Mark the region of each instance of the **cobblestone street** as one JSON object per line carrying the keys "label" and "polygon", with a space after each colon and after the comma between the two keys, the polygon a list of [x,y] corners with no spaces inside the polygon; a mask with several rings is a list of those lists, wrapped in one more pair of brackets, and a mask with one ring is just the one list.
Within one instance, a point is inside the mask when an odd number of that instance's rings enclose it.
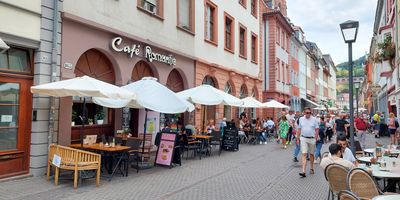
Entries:
{"label": "cobblestone street", "polygon": [[[177,199],[277,199],[326,199],[328,188],[322,171],[319,166],[315,166],[316,172],[313,176],[308,174],[306,178],[299,178],[300,164],[292,162],[293,144],[286,150],[282,149],[275,142],[271,142],[266,145],[242,145],[239,152],[223,152],[220,156],[216,153],[201,160],[195,159],[183,160],[183,165],[170,169],[158,166],[152,169],[144,170],[136,174],[132,169],[128,177],[121,177],[117,176],[110,182],[103,178],[100,187],[95,187],[94,179],[84,180],[77,190],[73,190],[72,180],[62,180],[59,186],[55,186],[52,181],[48,181],[43,177],[37,177],[0,183],[0,199],[68,199],[72,200],[81,199],[160,199],[168,200]],[[376,140],[369,134],[366,142],[372,146]],[[384,138],[379,141],[383,143],[388,142],[388,138]],[[324,145],[324,152],[329,145]]]}

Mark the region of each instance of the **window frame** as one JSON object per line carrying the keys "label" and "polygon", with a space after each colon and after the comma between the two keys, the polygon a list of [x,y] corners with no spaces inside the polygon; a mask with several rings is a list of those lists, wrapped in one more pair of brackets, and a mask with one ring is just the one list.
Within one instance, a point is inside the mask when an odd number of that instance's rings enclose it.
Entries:
{"label": "window frame", "polygon": [[[256,34],[253,32],[251,32],[251,62],[255,63],[253,64],[258,64],[258,38],[257,34]],[[254,40],[254,47],[253,46],[253,38]],[[254,53],[253,51],[253,47],[254,49]],[[253,59],[254,56],[254,61]]]}
{"label": "window frame", "polygon": [[[0,68],[0,72],[15,73],[21,74],[32,75],[34,71],[33,68],[34,64],[33,57],[33,51],[28,49],[18,47],[14,46],[12,46],[2,54],[6,55],[7,61],[6,60],[7,65],[6,68]],[[29,71],[22,71],[10,69],[9,52],[9,51],[13,49],[14,49],[25,52],[27,57],[27,66],[29,69]]]}
{"label": "window frame", "polygon": [[[224,49],[229,52],[234,54],[235,46],[235,27],[235,22],[234,18],[230,15],[228,13],[224,12]],[[228,18],[231,22],[230,33],[230,48],[227,47],[227,37],[226,39],[227,33],[227,29],[226,24]]]}
{"label": "window frame", "polygon": [[247,0],[238,0],[238,3],[246,9],[247,9]]}
{"label": "window frame", "polygon": [[[204,40],[207,42],[216,46],[218,46],[218,6],[211,1],[209,0],[205,0],[204,3]],[[213,10],[212,22],[213,26],[212,31],[213,38],[212,40],[207,38],[207,6],[211,7]]]}
{"label": "window frame", "polygon": [[[238,36],[239,42],[239,57],[240,57],[247,60],[247,26],[246,28],[243,24],[239,23],[239,32],[238,34],[239,38]],[[243,48],[244,54],[241,53],[241,30],[244,30],[244,35]]]}
{"label": "window frame", "polygon": [[186,28],[180,24],[179,17],[179,2],[182,0],[178,0],[176,1],[177,5],[177,28],[181,30],[189,33],[193,35],[195,35],[195,0],[188,0],[190,4],[189,6],[190,8],[189,18],[190,16],[189,23],[189,29]]}
{"label": "window frame", "polygon": [[145,0],[137,0],[137,9],[155,18],[163,21],[164,19],[164,0],[157,0],[157,4],[156,6],[157,10],[156,13],[151,12],[143,7],[143,1],[147,1]]}
{"label": "window frame", "polygon": [[[251,0],[250,7],[251,13],[257,20],[258,16],[258,0]],[[254,11],[253,8],[253,4],[254,6]]]}

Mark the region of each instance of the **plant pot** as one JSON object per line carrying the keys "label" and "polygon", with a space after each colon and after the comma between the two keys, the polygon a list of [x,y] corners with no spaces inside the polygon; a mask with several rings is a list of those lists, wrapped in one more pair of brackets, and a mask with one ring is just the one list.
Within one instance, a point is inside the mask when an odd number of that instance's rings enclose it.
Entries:
{"label": "plant pot", "polygon": [[102,124],[104,123],[104,120],[97,120],[97,124],[101,125]]}
{"label": "plant pot", "polygon": [[75,122],[73,120],[71,123],[71,126],[75,126]]}
{"label": "plant pot", "polygon": [[87,124],[92,125],[93,125],[93,122],[90,122]]}

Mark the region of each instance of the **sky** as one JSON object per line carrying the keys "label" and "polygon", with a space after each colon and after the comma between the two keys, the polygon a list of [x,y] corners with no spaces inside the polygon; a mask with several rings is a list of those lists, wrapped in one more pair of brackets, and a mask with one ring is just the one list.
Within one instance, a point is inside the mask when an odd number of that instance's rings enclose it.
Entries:
{"label": "sky", "polygon": [[323,54],[330,54],[335,64],[339,64],[348,60],[348,46],[344,42],[340,29],[339,24],[348,20],[352,20],[359,21],[359,28],[356,41],[353,45],[353,61],[369,52],[370,43],[373,35],[373,27],[377,2],[377,0],[287,0],[287,14],[293,24],[301,27],[305,33],[306,40],[314,42],[318,45]]}

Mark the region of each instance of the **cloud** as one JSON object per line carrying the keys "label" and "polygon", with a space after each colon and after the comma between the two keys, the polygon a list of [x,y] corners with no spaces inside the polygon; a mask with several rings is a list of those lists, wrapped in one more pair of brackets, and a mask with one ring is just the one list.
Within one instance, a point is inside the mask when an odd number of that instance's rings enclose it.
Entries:
{"label": "cloud", "polygon": [[360,22],[360,25],[356,43],[353,44],[353,60],[365,54],[369,49],[371,38],[373,34],[373,26],[377,1],[378,0],[294,0],[287,0],[288,16],[295,25],[301,26],[305,33],[306,39],[310,41],[316,42],[318,46],[324,54],[331,54],[334,61],[337,64],[348,60],[348,55],[347,46],[344,42],[340,31],[339,24],[348,20],[355,20]]}

